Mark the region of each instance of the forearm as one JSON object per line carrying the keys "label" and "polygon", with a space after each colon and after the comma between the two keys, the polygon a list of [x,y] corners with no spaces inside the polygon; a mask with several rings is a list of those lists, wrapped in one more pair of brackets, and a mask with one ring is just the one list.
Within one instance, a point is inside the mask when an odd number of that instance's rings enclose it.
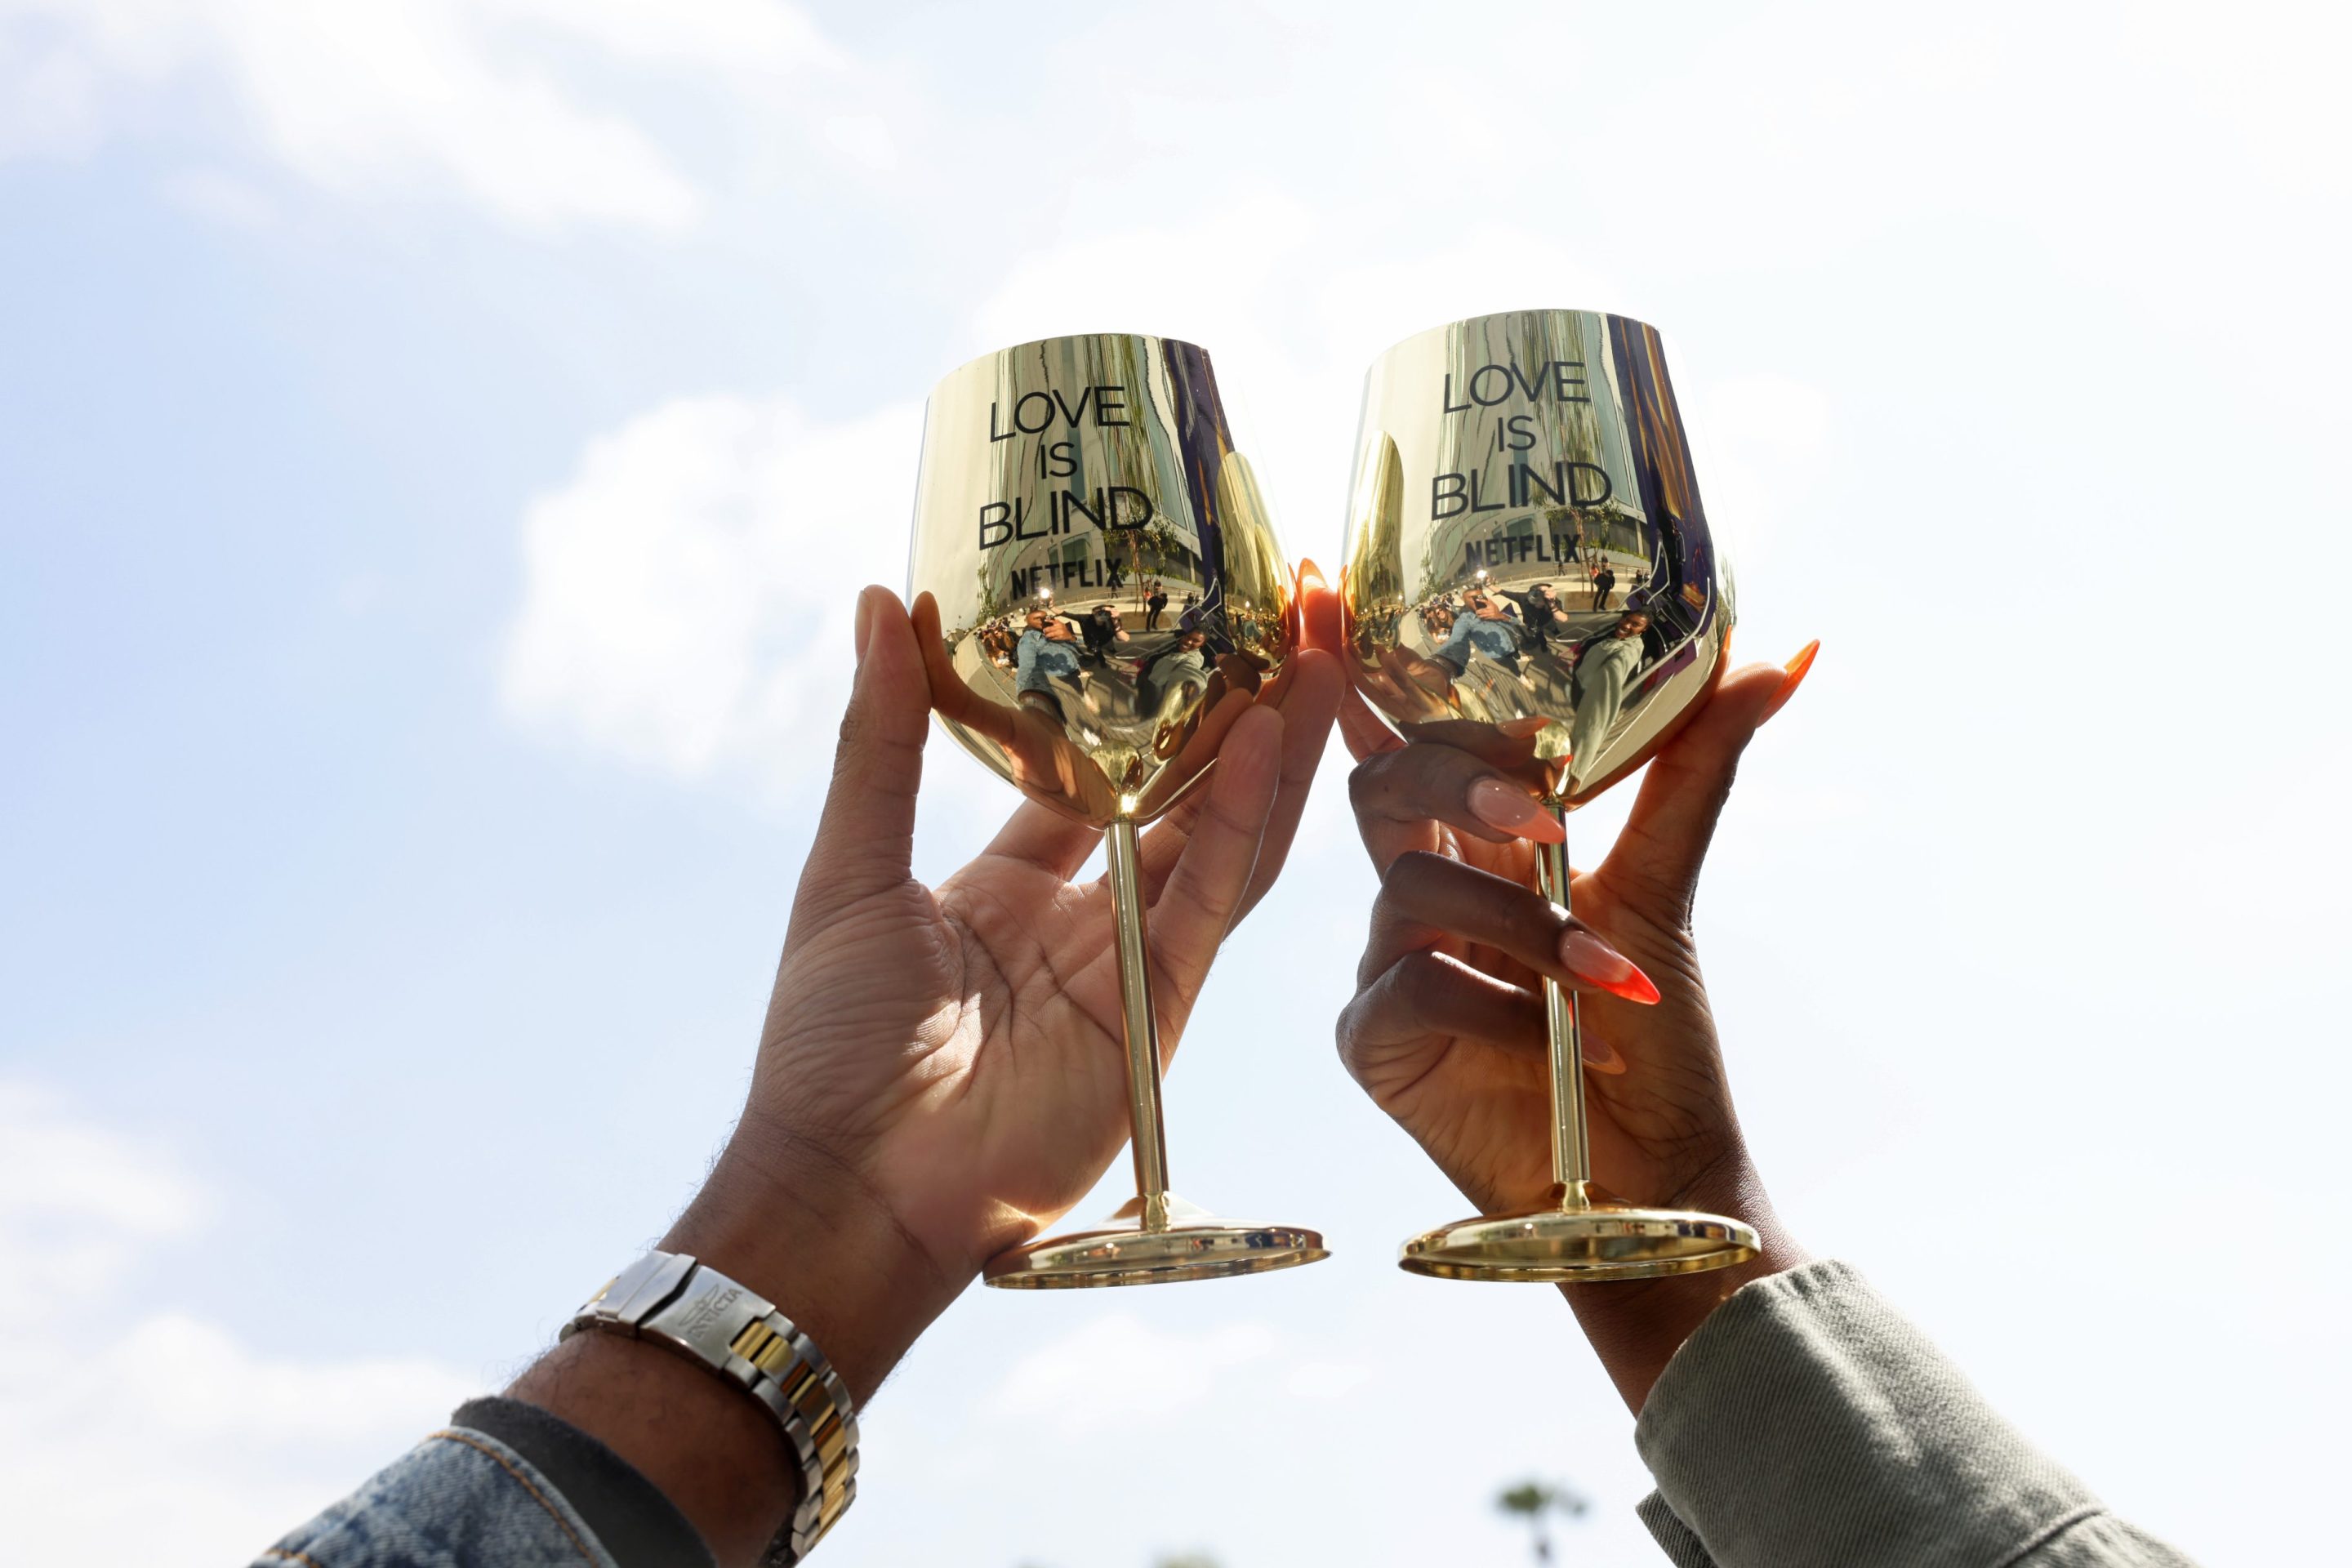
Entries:
{"label": "forearm", "polygon": [[1726,1160],[1715,1173],[1675,1197],[1675,1205],[1738,1219],[1756,1229],[1760,1244],[1758,1255],[1744,1263],[1717,1270],[1643,1281],[1560,1286],[1585,1335],[1631,1411],[1640,1415],[1656,1381],[1677,1351],[1721,1304],[1750,1282],[1807,1264],[1811,1257],[1781,1225],[1753,1167],[1742,1157]]}

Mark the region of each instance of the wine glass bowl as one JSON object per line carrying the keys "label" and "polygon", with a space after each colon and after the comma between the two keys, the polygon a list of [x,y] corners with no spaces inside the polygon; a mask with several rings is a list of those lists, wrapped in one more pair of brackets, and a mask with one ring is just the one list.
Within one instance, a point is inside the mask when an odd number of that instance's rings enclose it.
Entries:
{"label": "wine glass bowl", "polygon": [[[1566,815],[1646,763],[1705,702],[1724,667],[1734,615],[1732,582],[1708,528],[1657,332],[1636,320],[1587,311],[1527,310],[1473,318],[1416,334],[1382,353],[1367,374],[1340,589],[1344,663],[1357,689],[1405,739],[1458,745],[1521,782],[1565,826]],[[1621,1203],[1591,1184],[1575,994],[1549,978],[1544,984],[1552,1110],[1553,1202],[1526,1214],[1478,1216],[1417,1236],[1402,1248],[1401,1268],[1446,1279],[1622,1280],[1727,1267],[1754,1255],[1756,1233],[1735,1219]],[[1540,890],[1564,909],[1571,901],[1565,843],[1537,845]]]}
{"label": "wine glass bowl", "polygon": [[971,754],[1033,800],[1103,832],[1114,922],[1137,1197],[1095,1228],[1026,1243],[992,1260],[982,1272],[988,1285],[1022,1289],[1126,1285],[1243,1275],[1312,1262],[1327,1256],[1318,1234],[1302,1227],[1218,1219],[1170,1191],[1138,833],[1204,778],[1234,723],[1286,668],[1300,638],[1295,589],[1249,463],[1236,448],[1207,354],[1192,343],[1126,333],[1045,339],[980,357],[944,377],[928,403],[909,570],[912,611],[938,721]]}
{"label": "wine glass bowl", "polygon": [[1248,461],[1234,447],[1207,355],[1191,344],[1122,333],[1054,338],[981,357],[944,378],[929,403],[910,574],[940,723],[973,756],[1036,800],[1093,826],[1153,821],[1202,777],[1231,724],[1287,662],[1298,639],[1295,592]]}
{"label": "wine glass bowl", "polygon": [[1643,322],[1591,312],[1542,310],[1480,317],[1420,333],[1386,352],[1369,373],[1342,579],[1343,635],[1357,687],[1409,740],[1433,723],[1477,726],[1538,791],[1580,805],[1642,765],[1703,702],[1722,663],[1735,615],[1731,580],[1708,530],[1656,331]]}

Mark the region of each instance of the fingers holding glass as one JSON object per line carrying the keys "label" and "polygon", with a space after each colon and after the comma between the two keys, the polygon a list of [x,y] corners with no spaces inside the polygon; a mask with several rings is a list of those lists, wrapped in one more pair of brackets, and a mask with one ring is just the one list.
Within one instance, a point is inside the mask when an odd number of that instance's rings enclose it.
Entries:
{"label": "fingers holding glass", "polygon": [[1402,1266],[1443,1278],[1622,1279],[1723,1267],[1749,1255],[1753,1232],[1712,1216],[1637,1208],[1596,1195],[1589,1182],[1577,985],[1595,984],[1625,998],[1657,999],[1645,975],[1587,931],[1552,931],[1553,952],[1536,952],[1524,888],[1484,888],[1412,865],[1411,850],[1440,847],[1507,866],[1519,858],[1475,847],[1526,842],[1546,902],[1570,900],[1564,814],[1649,761],[1699,710],[1717,680],[1732,620],[1732,595],[1706,521],[1656,332],[1641,322],[1584,311],[1531,310],[1474,318],[1416,335],[1382,354],[1368,374],[1341,587],[1341,651],[1360,698],[1414,745],[1386,753],[1357,725],[1350,746],[1365,762],[1350,786],[1374,863],[1493,907],[1491,941],[1541,979],[1549,1053],[1556,1205],[1546,1211],[1464,1222],[1408,1242]]}
{"label": "fingers holding glass", "polygon": [[1646,1006],[1659,1001],[1659,991],[1643,972],[1606,940],[1549,900],[1517,883],[1435,854],[1416,851],[1401,857],[1388,871],[1374,906],[1370,938],[1359,972],[1359,984],[1369,984],[1400,957],[1449,939],[1499,954],[1532,976],[1599,991]]}
{"label": "fingers holding glass", "polygon": [[[1152,996],[1153,952],[1180,986],[1180,1017],[1265,857],[1268,818],[1284,812],[1283,719],[1253,706],[1297,707],[1301,727],[1327,728],[1338,683],[1312,668],[1285,675],[1299,647],[1301,591],[1284,563],[1249,463],[1236,448],[1207,354],[1192,344],[1125,333],[1047,339],[982,357],[941,380],[928,405],[911,562],[925,669],[940,722],[974,756],[1078,830],[1066,834],[1018,816],[998,840],[1001,851],[1052,870],[1085,850],[1087,831],[1104,831],[1138,1199],[1099,1230],[1020,1246],[987,1265],[989,1283],[1019,1287],[1128,1284],[1238,1274],[1313,1261],[1325,1255],[1313,1231],[1213,1221],[1170,1194],[1159,1093],[1159,1014]],[[1139,830],[1204,784],[1229,739],[1239,736],[1161,888],[1159,941],[1149,931]]]}
{"label": "fingers holding glass", "polygon": [[1422,845],[1427,837],[1426,825],[1433,822],[1498,845],[1522,838],[1543,844],[1564,841],[1564,829],[1519,781],[1498,772],[1484,759],[1449,745],[1418,742],[1376,753],[1359,764],[1350,775],[1349,793],[1360,834],[1376,868],[1384,872],[1399,855]]}

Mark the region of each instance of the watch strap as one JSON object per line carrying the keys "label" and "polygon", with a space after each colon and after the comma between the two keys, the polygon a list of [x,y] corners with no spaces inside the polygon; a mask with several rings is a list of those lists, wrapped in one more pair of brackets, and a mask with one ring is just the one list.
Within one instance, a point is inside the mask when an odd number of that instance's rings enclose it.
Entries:
{"label": "watch strap", "polygon": [[801,1473],[795,1510],[763,1556],[764,1568],[786,1568],[803,1560],[854,1501],[858,1458],[856,1420],[848,1394],[820,1349],[768,1300],[689,1256],[653,1251],[633,1263],[588,1301],[561,1332],[563,1339],[586,1328],[650,1340],[697,1360],[755,1396],[778,1424]]}

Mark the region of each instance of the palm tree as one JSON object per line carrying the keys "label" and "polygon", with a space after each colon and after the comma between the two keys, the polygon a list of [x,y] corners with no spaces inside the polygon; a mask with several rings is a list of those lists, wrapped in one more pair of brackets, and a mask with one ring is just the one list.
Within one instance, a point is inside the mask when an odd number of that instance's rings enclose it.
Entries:
{"label": "palm tree", "polygon": [[1547,1515],[1556,1510],[1571,1518],[1580,1517],[1589,1506],[1589,1500],[1568,1486],[1530,1479],[1504,1489],[1496,1499],[1496,1506],[1505,1512],[1525,1517],[1533,1533],[1533,1548],[1537,1563],[1547,1564],[1552,1561],[1552,1547]]}

